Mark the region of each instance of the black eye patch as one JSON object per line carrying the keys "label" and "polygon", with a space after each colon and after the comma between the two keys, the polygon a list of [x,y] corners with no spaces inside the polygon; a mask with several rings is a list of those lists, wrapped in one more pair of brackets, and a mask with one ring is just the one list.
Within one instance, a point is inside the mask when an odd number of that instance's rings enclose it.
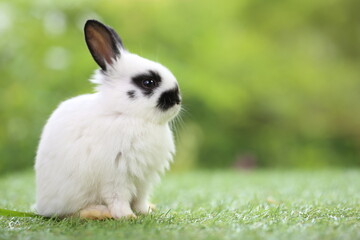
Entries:
{"label": "black eye patch", "polygon": [[150,70],[148,72],[137,75],[133,77],[132,76],[132,80],[133,84],[137,86],[145,96],[151,96],[156,88],[160,85],[161,81],[161,77],[160,76],[157,72]]}

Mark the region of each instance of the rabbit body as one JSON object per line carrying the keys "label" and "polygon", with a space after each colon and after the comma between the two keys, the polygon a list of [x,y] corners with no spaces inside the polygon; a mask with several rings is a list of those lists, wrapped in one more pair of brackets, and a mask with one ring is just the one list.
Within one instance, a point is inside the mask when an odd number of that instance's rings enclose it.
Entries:
{"label": "rabbit body", "polygon": [[[169,168],[175,149],[172,132],[169,126],[169,121],[180,111],[178,89],[175,77],[162,65],[140,57],[121,49],[121,54],[104,65],[97,58],[99,65],[104,69],[96,74],[92,81],[97,84],[97,93],[81,95],[62,102],[50,117],[43,130],[37,153],[35,166],[36,174],[36,209],[39,214],[46,216],[69,216],[89,206],[100,205],[107,207],[112,217],[117,218],[130,216],[136,213],[147,213],[150,206],[148,200],[153,185],[158,182],[162,173]],[[96,27],[103,26],[96,22],[92,22]],[[158,78],[158,85],[154,84],[154,78]],[[140,78],[140,87],[137,86]]]}
{"label": "rabbit body", "polygon": [[[38,151],[36,164],[37,176],[38,200],[36,209],[41,215],[50,216],[62,216],[71,214],[91,204],[102,204],[111,205],[115,201],[126,201],[134,205],[138,201],[147,201],[141,197],[146,197],[152,185],[159,179],[159,175],[167,169],[175,151],[172,134],[168,124],[159,125],[137,118],[127,117],[120,114],[105,112],[99,103],[97,94],[89,94],[80,96],[63,102],[50,118],[44,129]],[[148,206],[141,206],[143,211],[148,211]],[[116,199],[117,194],[123,199]]]}

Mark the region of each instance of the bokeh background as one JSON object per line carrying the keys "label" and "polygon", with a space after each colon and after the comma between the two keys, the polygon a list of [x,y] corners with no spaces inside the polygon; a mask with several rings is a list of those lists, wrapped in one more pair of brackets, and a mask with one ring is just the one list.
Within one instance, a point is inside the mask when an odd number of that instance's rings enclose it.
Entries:
{"label": "bokeh background", "polygon": [[41,130],[48,117],[60,102],[70,97],[93,91],[93,87],[88,81],[96,66],[88,51],[83,38],[83,26],[87,18],[94,18],[114,27],[122,37],[125,45],[130,51],[162,63],[171,69],[180,82],[185,110],[176,125],[176,135],[178,151],[173,168],[174,172],[194,168],[289,168],[360,167],[360,0],[319,0],[315,1],[275,0],[225,0],[203,1],[180,0],[176,1],[154,0],[89,1],[79,0],[9,0],[0,2],[0,174],[32,167]]}

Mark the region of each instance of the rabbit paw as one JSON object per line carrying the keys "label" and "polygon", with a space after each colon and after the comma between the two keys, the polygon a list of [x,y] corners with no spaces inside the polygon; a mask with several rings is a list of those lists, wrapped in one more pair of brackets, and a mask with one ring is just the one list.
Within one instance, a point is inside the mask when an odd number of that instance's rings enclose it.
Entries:
{"label": "rabbit paw", "polygon": [[155,204],[149,203],[135,203],[133,207],[134,211],[139,213],[142,214],[148,214],[156,210],[156,208]]}
{"label": "rabbit paw", "polygon": [[124,218],[131,219],[136,219],[137,217],[133,212],[130,207],[120,205],[116,205],[108,208],[110,208],[110,210],[111,216],[116,219]]}

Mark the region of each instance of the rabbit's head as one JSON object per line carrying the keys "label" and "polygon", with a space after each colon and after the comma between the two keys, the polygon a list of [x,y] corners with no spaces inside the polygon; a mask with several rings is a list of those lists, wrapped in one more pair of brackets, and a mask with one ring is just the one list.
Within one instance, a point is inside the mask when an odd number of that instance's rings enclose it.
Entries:
{"label": "rabbit's head", "polygon": [[84,29],[86,42],[92,56],[101,69],[97,71],[92,81],[98,85],[97,88],[101,101],[105,110],[118,114],[122,114],[143,119],[157,123],[165,123],[175,117],[180,109],[181,98],[177,81],[171,72],[165,67],[160,64],[131,53],[125,50],[121,39],[113,29],[95,20],[88,20],[85,25]]}

